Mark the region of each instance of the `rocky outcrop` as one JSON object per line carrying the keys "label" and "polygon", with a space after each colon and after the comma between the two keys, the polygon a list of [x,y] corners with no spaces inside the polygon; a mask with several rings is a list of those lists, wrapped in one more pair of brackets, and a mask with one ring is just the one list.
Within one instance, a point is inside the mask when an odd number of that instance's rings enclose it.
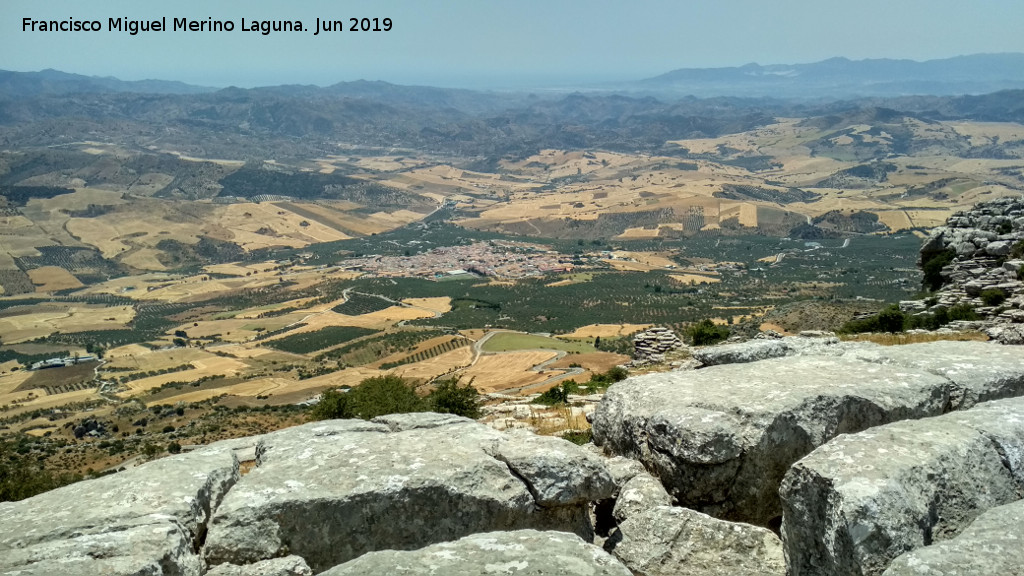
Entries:
{"label": "rocky outcrop", "polygon": [[842,354],[843,350],[838,347],[839,341],[833,333],[824,334],[815,333],[805,336],[770,338],[759,338],[740,343],[712,346],[691,350],[692,355],[703,367],[726,364],[747,363],[773,358],[800,355],[817,355]]}
{"label": "rocky outcrop", "polygon": [[784,506],[783,538],[790,576],[827,574],[865,576],[882,574],[893,560],[904,552],[953,538],[966,528],[982,511],[1020,499],[1024,493],[1024,398],[1014,398],[984,403],[972,409],[923,420],[899,422],[836,438],[796,463],[786,476],[781,489]]}
{"label": "rocky outcrop", "polygon": [[[428,413],[387,416],[373,421],[339,420],[313,423],[258,436],[227,441],[189,453],[157,460],[117,474],[78,483],[19,502],[0,504],[0,573],[26,575],[233,575],[297,576],[322,571],[369,552],[382,549],[414,549],[476,533],[528,528],[574,532],[573,541],[592,537],[590,502],[610,498],[616,490],[603,458],[559,438],[502,433],[465,418]],[[239,454],[257,465],[246,474],[239,474]]]}
{"label": "rocky outcrop", "polygon": [[[903,310],[915,313],[933,311],[939,307],[947,308],[960,304],[971,306],[985,319],[984,327],[1012,324],[1019,325],[1009,329],[1004,328],[989,335],[1011,345],[1017,339],[1024,340],[1024,303],[1024,282],[1020,276],[1024,261],[1010,253],[1016,245],[1024,239],[1024,198],[1001,198],[977,205],[969,211],[956,213],[947,220],[946,226],[935,228],[921,250],[921,264],[927,269],[945,263],[940,273],[943,285],[932,300],[909,301],[901,303]],[[985,291],[1001,291],[1006,300],[998,304],[986,303],[982,297]]]}
{"label": "rocky outcrop", "polygon": [[631,365],[641,365],[664,362],[668,353],[683,347],[683,343],[671,329],[664,327],[654,327],[634,335],[634,353]]}
{"label": "rocky outcrop", "polygon": [[963,342],[938,341],[905,346],[884,346],[842,345],[846,356],[884,365],[922,370],[948,379],[954,386],[952,402],[954,408],[967,408],[979,402],[1010,397],[1024,396],[1024,353],[1012,347],[995,346],[990,343],[971,341]]}
{"label": "rocky outcrop", "polygon": [[588,539],[592,536],[588,501],[610,497],[615,487],[601,459],[561,439],[501,433],[467,419],[427,413],[392,416],[373,421],[329,421],[305,425],[265,435],[259,439],[258,466],[234,487],[213,516],[204,552],[208,562],[245,564],[289,553],[301,556],[317,572],[372,551],[386,549],[408,550],[481,532],[530,528],[572,531]]}
{"label": "rocky outcrop", "polygon": [[966,529],[953,539],[913,550],[896,558],[885,572],[883,576],[974,576],[982,574],[1019,575],[1024,574],[1024,548],[1021,528],[1024,524],[1024,499],[1013,503],[993,508],[983,513]]}
{"label": "rocky outcrop", "polygon": [[495,532],[470,535],[453,542],[445,542],[412,551],[396,551],[392,550],[372,552],[323,573],[322,576],[363,576],[374,575],[417,576],[477,576],[485,574],[527,576],[540,576],[568,574],[585,576],[631,576],[629,570],[601,549],[585,542],[574,534],[521,530],[512,532]]}
{"label": "rocky outcrop", "polygon": [[[981,342],[938,342],[891,347],[842,343],[826,344],[830,356],[801,356],[635,377],[611,386],[594,416],[594,441],[609,452],[637,459],[659,478],[678,504],[723,518],[766,525],[781,512],[776,490],[790,465],[840,433],[852,433],[889,422],[933,416],[974,406],[977,402],[1024,395],[1024,357],[1014,349]],[[763,340],[770,345],[781,340]]]}
{"label": "rocky outcrop", "polygon": [[0,572],[24,575],[51,575],[102,574],[106,575],[163,574],[200,575],[204,567],[198,551],[206,532],[211,513],[239,477],[238,462],[230,448],[218,445],[194,453],[173,456],[113,475],[70,485],[25,500],[0,504]]}
{"label": "rocky outcrop", "polygon": [[778,537],[767,529],[719,520],[689,509],[664,506],[658,506],[631,517],[620,526],[620,539],[610,541],[606,546],[637,576],[781,576],[785,574],[783,551]]}
{"label": "rocky outcrop", "polygon": [[654,374],[630,378],[610,387],[596,413],[593,427],[595,442],[611,452],[640,460],[657,476],[679,504],[722,518],[766,525],[782,511],[776,490],[790,465],[840,433],[853,432],[894,421],[942,414],[948,409],[954,390],[949,380],[923,371],[906,368],[897,370],[879,364],[845,358],[808,356],[712,367],[694,371]]}

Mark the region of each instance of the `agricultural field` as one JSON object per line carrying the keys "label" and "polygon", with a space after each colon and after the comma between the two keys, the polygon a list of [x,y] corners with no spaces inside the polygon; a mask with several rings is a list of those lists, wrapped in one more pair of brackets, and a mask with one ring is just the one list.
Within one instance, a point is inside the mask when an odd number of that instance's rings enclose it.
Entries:
{"label": "agricultural field", "polygon": [[509,332],[496,332],[485,341],[481,348],[485,352],[504,352],[520,350],[543,349],[557,350],[578,353],[595,351],[592,345],[583,342],[569,341],[530,334],[525,334]]}
{"label": "agricultural field", "polygon": [[376,331],[364,328],[347,326],[330,326],[314,331],[295,334],[272,340],[267,341],[263,344],[279,350],[296,354],[307,354],[315,352],[375,333]]}

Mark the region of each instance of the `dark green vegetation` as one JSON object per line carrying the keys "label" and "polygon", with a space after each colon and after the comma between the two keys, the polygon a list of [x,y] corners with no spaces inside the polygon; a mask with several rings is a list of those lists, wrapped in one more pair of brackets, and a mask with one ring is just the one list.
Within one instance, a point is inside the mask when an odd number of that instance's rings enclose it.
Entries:
{"label": "dark green vegetation", "polygon": [[[83,479],[81,475],[65,472],[58,472],[47,469],[40,465],[38,455],[32,453],[36,443],[49,449],[50,443],[37,442],[30,436],[21,435],[14,441],[0,441],[0,502],[21,500]],[[56,450],[60,447],[53,446],[52,450]]]}
{"label": "dark green vegetation", "polygon": [[338,326],[330,326],[316,331],[301,333],[266,342],[265,345],[283,351],[298,354],[306,354],[341,344],[379,331],[358,327]]}
{"label": "dark green vegetation", "polygon": [[365,338],[328,351],[316,357],[317,361],[332,359],[340,360],[349,365],[359,365],[368,364],[401,351],[411,351],[419,343],[445,334],[444,330],[406,330],[386,333],[370,338]]}
{"label": "dark green vegetation", "polygon": [[941,273],[942,268],[951,263],[956,255],[956,251],[950,248],[942,251],[923,256],[922,266],[923,278],[922,283],[924,288],[931,291],[935,291],[942,287],[944,282]]}
{"label": "dark green vegetation", "polygon": [[334,312],[351,316],[355,316],[369,313],[385,309],[395,305],[394,303],[379,297],[357,293],[351,293],[345,302],[332,308]]}
{"label": "dark green vegetation", "polygon": [[478,393],[472,386],[459,386],[453,381],[440,382],[434,390],[424,398],[417,393],[414,385],[398,376],[386,375],[363,380],[359,386],[344,391],[328,390],[323,393],[320,401],[310,412],[310,418],[314,420],[345,418],[359,418],[367,420],[387,414],[431,411],[475,418],[479,416]]}
{"label": "dark green vegetation", "polygon": [[392,209],[421,209],[426,213],[432,209],[422,197],[393,188],[335,173],[327,174],[266,168],[257,164],[244,167],[219,181],[222,186],[220,196],[233,196],[256,201],[272,196],[281,196],[301,200],[314,200],[321,199],[344,200],[373,207],[372,211]]}
{"label": "dark green vegetation", "polygon": [[699,346],[713,345],[726,339],[729,335],[729,330],[724,326],[718,325],[714,323],[709,319],[704,319],[692,325],[687,331],[687,335],[692,345]]}
{"label": "dark green vegetation", "polygon": [[983,302],[986,306],[997,306],[1002,303],[1007,299],[1008,295],[1004,290],[997,288],[991,288],[981,292],[980,297]]}
{"label": "dark green vegetation", "polygon": [[912,315],[902,312],[896,304],[888,306],[876,315],[850,321],[843,325],[840,331],[844,333],[886,332],[891,333],[897,333],[912,329],[920,329],[935,330],[953,321],[964,320],[977,320],[981,318],[969,305],[961,304],[948,308],[939,307],[933,313]]}

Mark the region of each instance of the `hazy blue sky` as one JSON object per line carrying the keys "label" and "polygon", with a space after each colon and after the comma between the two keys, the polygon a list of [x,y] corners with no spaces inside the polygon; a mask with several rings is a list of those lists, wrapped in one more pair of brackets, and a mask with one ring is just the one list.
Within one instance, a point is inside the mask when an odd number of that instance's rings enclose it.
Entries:
{"label": "hazy blue sky", "polygon": [[[214,86],[245,86],[303,83],[326,85],[344,80],[366,79],[450,86],[509,86],[524,83],[535,86],[650,77],[676,68],[810,62],[832,57],[929,59],[984,52],[1024,52],[1024,3],[1020,0],[773,0],[635,0],[631,2],[604,0],[350,0],[174,0],[0,0],[0,69],[27,71],[47,68],[126,79],[161,78]],[[394,23],[391,32],[273,33],[267,36],[240,30],[241,20],[299,20],[312,29],[317,18],[390,17]],[[178,18],[233,20],[237,28],[231,33],[188,32],[124,33],[106,31],[107,19],[120,16],[132,19]],[[102,32],[22,32],[22,18],[42,20],[75,18],[102,22]]]}

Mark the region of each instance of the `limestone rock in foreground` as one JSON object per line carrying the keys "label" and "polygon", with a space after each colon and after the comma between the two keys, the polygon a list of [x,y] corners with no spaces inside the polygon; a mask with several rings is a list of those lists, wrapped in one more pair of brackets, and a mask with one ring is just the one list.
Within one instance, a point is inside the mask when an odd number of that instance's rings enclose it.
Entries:
{"label": "limestone rock in foreground", "polygon": [[116,575],[174,573],[199,575],[203,564],[196,552],[212,512],[238,478],[238,463],[230,449],[212,448],[165,458],[116,474],[73,484],[20,501],[0,504],[0,572],[26,574],[93,574]]}
{"label": "limestone rock in foreground", "polygon": [[954,390],[954,408],[967,408],[979,402],[1024,395],[1024,353],[1019,349],[982,342],[968,341],[962,342],[938,341],[904,346],[864,347],[850,348],[847,354],[858,359],[888,365],[918,369],[947,378],[960,390]]}
{"label": "limestone rock in foreground", "polygon": [[277,558],[243,566],[228,564],[222,564],[215,567],[205,574],[208,576],[312,576],[313,573],[303,559],[297,556],[289,556],[282,558]]}
{"label": "limestone rock in foreground", "polygon": [[621,540],[613,544],[612,553],[638,576],[783,576],[786,572],[781,542],[778,537],[767,529],[719,520],[692,510],[674,507],[658,506],[631,517],[619,526]]}
{"label": "limestone rock in foreground", "polygon": [[411,551],[386,550],[369,553],[325,572],[321,576],[479,576],[485,574],[527,576],[577,575],[582,576],[631,576],[630,571],[601,549],[585,542],[575,534],[526,530],[474,534],[453,542],[446,542]]}
{"label": "limestone rock in foreground", "polygon": [[990,402],[970,410],[922,420],[899,422],[834,439],[794,465],[780,488],[784,506],[783,539],[791,576],[824,574],[868,576],[881,574],[893,559],[907,551],[955,537],[984,510],[1020,499],[1024,487],[1021,457],[1024,441],[1024,399],[1017,398]]}
{"label": "limestone rock in foreground", "polygon": [[668,506],[672,505],[672,499],[658,479],[645,472],[635,476],[623,485],[616,500],[613,512],[614,519],[620,523],[631,517],[657,506]]}
{"label": "limestone rock in foreground", "polygon": [[896,558],[885,572],[883,576],[974,576],[984,574],[1007,576],[1024,576],[1024,503],[1024,499],[1013,503],[993,508],[980,515],[967,529],[953,539],[911,551]]}
{"label": "limestone rock in foreground", "polygon": [[694,371],[662,373],[629,378],[610,387],[597,410],[593,426],[595,442],[611,452],[640,460],[662,483],[678,504],[719,517],[765,525],[782,512],[777,490],[789,466],[840,433],[854,432],[889,422],[941,414],[949,408],[951,385],[947,379],[917,369],[888,366],[840,357],[807,356],[765,360],[761,362],[715,366]]}
{"label": "limestone rock in foreground", "polygon": [[833,335],[822,337],[786,337],[778,339],[755,339],[740,343],[720,345],[691,349],[692,357],[705,366],[754,362],[773,358],[801,355],[843,355],[844,349],[837,337]]}
{"label": "limestone rock in foreground", "polygon": [[264,435],[258,450],[258,465],[234,487],[214,515],[204,551],[209,564],[246,564],[288,553],[301,556],[316,572],[379,549],[409,550],[479,532],[528,528],[561,530],[592,538],[588,500],[610,497],[615,488],[601,458],[561,439],[509,436],[468,419],[430,414],[393,415],[374,422],[338,420],[313,423]]}

